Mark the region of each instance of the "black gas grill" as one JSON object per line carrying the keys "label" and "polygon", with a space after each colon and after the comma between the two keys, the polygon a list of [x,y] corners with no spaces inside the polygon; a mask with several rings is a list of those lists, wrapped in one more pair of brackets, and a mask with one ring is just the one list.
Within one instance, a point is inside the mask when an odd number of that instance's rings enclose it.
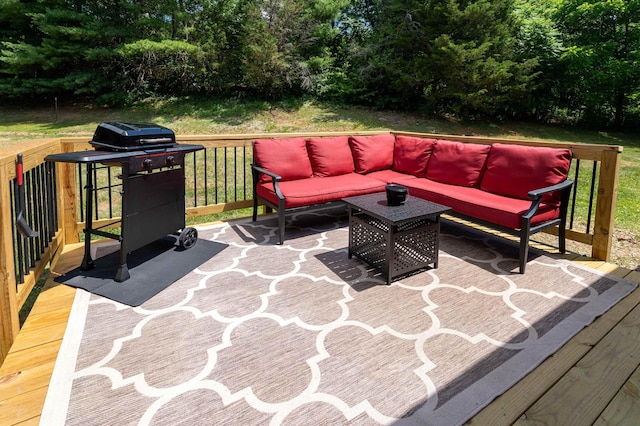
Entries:
{"label": "black gas grill", "polygon": [[[172,130],[152,124],[136,124],[112,122],[99,124],[90,143],[96,150],[82,151],[49,155],[45,160],[50,161],[86,164],[86,196],[85,249],[81,268],[87,270],[95,267],[90,252],[91,235],[98,235],[120,241],[120,265],[114,279],[122,283],[130,277],[127,265],[127,255],[131,252],[169,234],[180,231],[179,244],[187,250],[197,242],[197,231],[193,228],[185,228],[185,181],[184,160],[185,154],[203,149],[201,145],[177,144]],[[121,232],[117,234],[93,228],[92,219],[93,214],[94,170],[99,165],[121,167],[122,197]]]}

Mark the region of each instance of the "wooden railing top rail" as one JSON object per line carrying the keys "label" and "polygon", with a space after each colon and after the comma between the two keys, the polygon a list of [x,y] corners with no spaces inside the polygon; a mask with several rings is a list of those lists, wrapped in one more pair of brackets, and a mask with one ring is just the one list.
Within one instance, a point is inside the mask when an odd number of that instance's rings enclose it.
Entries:
{"label": "wooden railing top rail", "polygon": [[[237,142],[242,141],[249,143],[253,140],[265,138],[312,137],[360,135],[372,135],[390,133],[438,139],[446,139],[463,142],[488,144],[495,143],[502,143],[532,146],[561,147],[572,149],[576,158],[595,161],[602,161],[602,152],[611,151],[619,153],[623,151],[623,146],[613,145],[593,144],[525,139],[518,139],[475,136],[467,136],[427,133],[383,130],[373,131],[356,131],[326,132],[304,132],[282,133],[249,133],[202,135],[176,135],[178,142],[199,142],[211,147],[230,146],[238,146]],[[72,144],[88,144],[90,137],[67,137],[56,140],[63,145]],[[222,142],[232,142],[227,144]]]}
{"label": "wooden railing top rail", "polygon": [[0,148],[0,167],[6,167],[9,179],[16,178],[15,169],[16,157],[18,153],[23,153],[23,160],[24,170],[29,170],[43,163],[44,159],[47,155],[60,152],[60,139],[47,139],[43,140],[26,141],[18,145]]}

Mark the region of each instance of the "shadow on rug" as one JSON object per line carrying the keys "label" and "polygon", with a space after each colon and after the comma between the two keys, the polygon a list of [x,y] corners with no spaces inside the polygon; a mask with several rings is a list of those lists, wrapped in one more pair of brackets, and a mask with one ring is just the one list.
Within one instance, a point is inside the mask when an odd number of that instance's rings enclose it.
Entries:
{"label": "shadow on rug", "polygon": [[[185,250],[180,247],[175,236],[167,236],[130,253],[127,258],[127,263],[129,268],[130,278],[123,282],[116,282],[114,278],[119,266],[119,250],[108,254],[98,253],[94,261],[95,267],[90,270],[74,269],[55,279],[55,281],[93,293],[130,306],[139,306],[172,284],[227,247],[225,244],[200,239],[191,249]],[[117,246],[109,245],[109,250],[117,249]]]}

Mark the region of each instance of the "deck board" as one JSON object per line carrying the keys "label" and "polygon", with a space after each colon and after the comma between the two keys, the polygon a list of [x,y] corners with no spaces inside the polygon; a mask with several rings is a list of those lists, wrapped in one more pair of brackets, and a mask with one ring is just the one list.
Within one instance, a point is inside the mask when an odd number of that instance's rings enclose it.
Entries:
{"label": "deck board", "polygon": [[18,394],[13,397],[6,400],[0,400],[0,424],[5,425],[11,425],[26,421],[30,421],[36,417],[40,416],[48,388],[48,385],[26,392]]}
{"label": "deck board", "polygon": [[525,413],[524,417],[515,424],[519,425],[540,424],[570,424],[589,425],[594,423],[629,379],[640,363],[640,306],[637,307],[620,322],[595,346]]}
{"label": "deck board", "polygon": [[50,278],[39,296],[4,362],[0,368],[0,425],[34,425],[38,423],[66,326],[75,294],[75,289],[57,284]]}
{"label": "deck board", "polygon": [[[638,333],[640,326],[640,289],[637,289],[579,333],[557,352],[546,360],[531,373],[469,420],[468,425],[555,424],[590,424],[599,425],[612,424],[631,425],[630,419],[640,418],[640,351]],[[0,370],[0,425],[38,425],[52,372],[76,290],[56,283],[50,278],[35,304],[31,314]],[[640,283],[640,272],[626,270],[615,265],[570,254],[565,255],[555,254],[580,264],[598,269],[602,272]],[[66,249],[58,264],[58,268],[76,267],[83,252],[72,246]]]}
{"label": "deck board", "polygon": [[598,419],[593,426],[605,426],[610,425],[629,426],[633,426],[637,425],[640,418],[640,367],[635,370],[631,378],[625,384]]}
{"label": "deck board", "polygon": [[20,351],[54,341],[63,339],[66,326],[69,316],[69,311],[60,309],[55,311],[51,311],[44,314],[34,315],[32,320],[31,315],[21,331],[25,333],[25,337],[15,342],[12,346],[12,351]]}
{"label": "deck board", "polygon": [[17,424],[14,426],[39,426],[40,422],[40,416],[37,416],[24,421]]}

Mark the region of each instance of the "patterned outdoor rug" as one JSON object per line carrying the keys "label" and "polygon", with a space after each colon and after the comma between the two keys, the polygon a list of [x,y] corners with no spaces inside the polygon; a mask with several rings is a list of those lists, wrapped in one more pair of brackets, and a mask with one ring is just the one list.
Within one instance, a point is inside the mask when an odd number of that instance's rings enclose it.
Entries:
{"label": "patterned outdoor rug", "polygon": [[464,422],[541,363],[569,339],[631,291],[634,285],[564,261],[533,255],[525,275],[517,274],[517,247],[449,225],[441,237],[440,266],[387,284],[358,259],[347,259],[348,231],[344,209],[320,209],[289,214],[285,246],[274,245],[277,235],[274,218],[253,223],[246,220],[199,229],[200,237],[228,244],[225,250],[139,307],[133,308],[79,290],[43,411],[42,424],[150,424],[154,425],[197,424],[279,425],[398,424],[456,425]]}

